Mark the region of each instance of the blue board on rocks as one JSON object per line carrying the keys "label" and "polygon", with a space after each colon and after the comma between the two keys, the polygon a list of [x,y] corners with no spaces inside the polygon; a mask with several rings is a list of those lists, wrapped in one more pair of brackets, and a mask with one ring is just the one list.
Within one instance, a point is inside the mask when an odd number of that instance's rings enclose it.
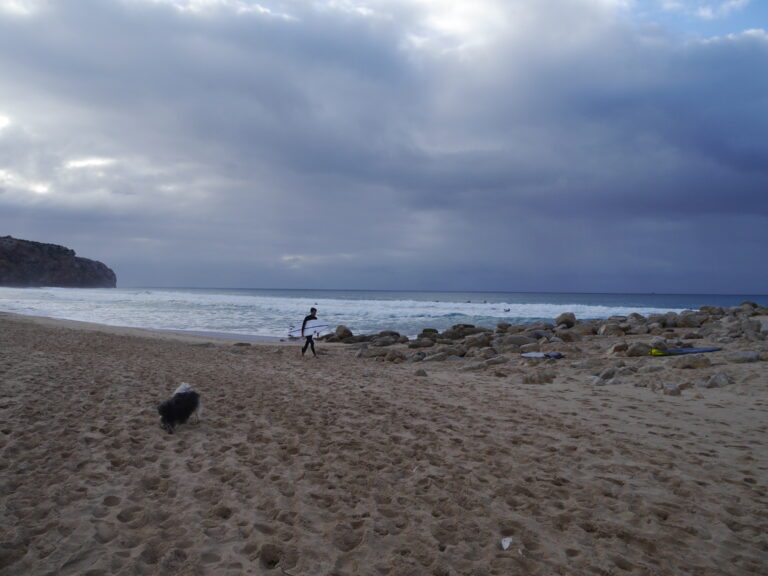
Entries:
{"label": "blue board on rocks", "polygon": [[655,349],[655,348],[651,350],[650,354],[654,356],[680,355],[713,352],[722,350],[722,347],[702,347],[698,348],[679,348],[663,350]]}

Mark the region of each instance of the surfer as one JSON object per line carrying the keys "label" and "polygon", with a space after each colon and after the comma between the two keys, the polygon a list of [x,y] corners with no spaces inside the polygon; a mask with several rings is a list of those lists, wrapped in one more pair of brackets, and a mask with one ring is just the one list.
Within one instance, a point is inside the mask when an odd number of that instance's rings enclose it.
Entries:
{"label": "surfer", "polygon": [[315,358],[317,357],[314,344],[313,335],[311,334],[305,336],[304,329],[306,325],[309,321],[317,319],[316,315],[317,309],[313,307],[310,310],[310,314],[303,319],[301,335],[307,339],[302,349],[302,356],[304,355],[308,347],[311,347],[312,352]]}

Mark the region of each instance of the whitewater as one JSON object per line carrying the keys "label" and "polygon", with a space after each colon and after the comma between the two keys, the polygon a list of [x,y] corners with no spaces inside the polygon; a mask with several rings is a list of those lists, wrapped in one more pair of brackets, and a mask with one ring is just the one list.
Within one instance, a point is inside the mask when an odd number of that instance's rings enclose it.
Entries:
{"label": "whitewater", "polygon": [[707,305],[735,306],[745,301],[754,301],[765,305],[768,297],[747,295],[568,294],[562,293],[430,292],[331,290],[281,290],[162,288],[75,289],[65,288],[16,288],[0,287],[0,311],[118,326],[218,335],[246,339],[273,339],[285,337],[290,327],[300,322],[313,306],[318,308],[318,316],[332,326],[345,325],[358,335],[393,330],[412,337],[425,328],[445,329],[456,324],[470,324],[492,328],[498,323],[527,324],[539,321],[551,321],[563,312],[572,312],[581,320],[626,315],[635,312],[643,315],[681,311]]}

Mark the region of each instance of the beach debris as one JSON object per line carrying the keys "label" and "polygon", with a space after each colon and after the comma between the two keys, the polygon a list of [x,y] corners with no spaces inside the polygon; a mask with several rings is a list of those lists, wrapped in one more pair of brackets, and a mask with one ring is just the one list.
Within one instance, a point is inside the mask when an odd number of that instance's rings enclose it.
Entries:
{"label": "beach debris", "polygon": [[513,538],[511,537],[506,537],[501,539],[501,546],[503,550],[508,550],[511,546],[513,542]]}

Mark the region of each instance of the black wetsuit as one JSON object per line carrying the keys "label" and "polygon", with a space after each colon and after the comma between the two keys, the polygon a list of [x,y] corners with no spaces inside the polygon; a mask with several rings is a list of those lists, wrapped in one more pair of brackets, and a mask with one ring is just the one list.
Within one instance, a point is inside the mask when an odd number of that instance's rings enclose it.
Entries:
{"label": "black wetsuit", "polygon": [[[315,349],[314,342],[312,334],[306,336],[306,341],[302,349],[302,355],[305,353],[308,347],[311,347],[312,352],[315,357],[317,356]],[[304,328],[308,321],[317,319],[314,314],[310,314],[304,318],[302,325],[302,335],[304,332]]]}

